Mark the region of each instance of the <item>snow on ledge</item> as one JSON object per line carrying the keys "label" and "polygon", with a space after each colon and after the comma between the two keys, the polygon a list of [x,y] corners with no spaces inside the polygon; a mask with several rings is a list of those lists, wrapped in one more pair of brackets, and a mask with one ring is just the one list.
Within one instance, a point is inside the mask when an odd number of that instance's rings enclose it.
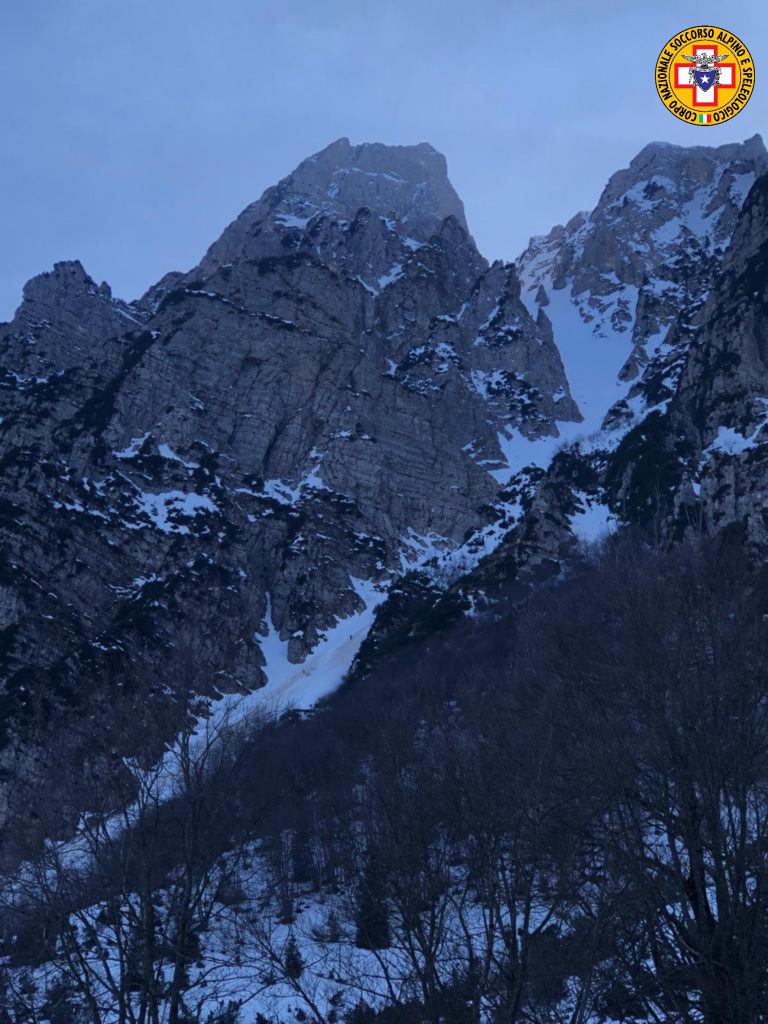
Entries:
{"label": "snow on ledge", "polygon": [[174,533],[185,534],[189,533],[189,527],[169,519],[170,515],[194,516],[200,512],[219,512],[218,508],[208,496],[176,490],[162,493],[139,492],[136,499],[140,510],[151,520],[155,527],[166,533]]}

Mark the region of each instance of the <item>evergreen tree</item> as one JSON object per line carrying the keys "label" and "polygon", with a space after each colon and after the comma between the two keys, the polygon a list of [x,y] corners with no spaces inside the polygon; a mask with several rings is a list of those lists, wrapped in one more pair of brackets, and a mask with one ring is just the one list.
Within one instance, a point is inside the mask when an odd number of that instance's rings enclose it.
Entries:
{"label": "evergreen tree", "polygon": [[287,942],[284,954],[284,968],[287,977],[293,980],[298,980],[302,975],[304,968],[303,959],[294,935],[291,933]]}
{"label": "evergreen tree", "polygon": [[365,949],[383,949],[390,947],[389,911],[387,901],[386,875],[380,856],[375,849],[369,849],[363,874],[358,888],[356,914],[356,946]]}
{"label": "evergreen tree", "polygon": [[343,936],[340,922],[337,914],[335,910],[331,909],[326,920],[326,941],[330,943],[337,943],[341,942]]}

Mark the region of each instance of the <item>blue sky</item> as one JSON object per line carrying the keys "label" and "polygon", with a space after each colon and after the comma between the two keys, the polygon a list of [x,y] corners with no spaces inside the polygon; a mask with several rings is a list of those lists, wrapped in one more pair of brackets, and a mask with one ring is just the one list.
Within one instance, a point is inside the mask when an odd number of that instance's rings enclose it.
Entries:
{"label": "blue sky", "polygon": [[[541,233],[595,202],[608,176],[651,140],[717,145],[768,130],[768,5],[756,3],[578,2],[574,0],[385,0],[37,0],[0,4],[0,230],[0,320],[11,317],[25,280],[61,259],[79,258],[94,278],[108,280],[117,294],[132,299],[168,270],[192,267],[233,216],[306,156],[345,134],[353,141],[430,142],[447,155],[452,180],[464,200],[471,228],[485,256],[515,258],[532,233]],[[745,111],[722,127],[698,128],[677,123],[655,96],[654,61],[665,40],[685,26],[710,22],[740,34],[752,51],[757,70],[757,90]]]}

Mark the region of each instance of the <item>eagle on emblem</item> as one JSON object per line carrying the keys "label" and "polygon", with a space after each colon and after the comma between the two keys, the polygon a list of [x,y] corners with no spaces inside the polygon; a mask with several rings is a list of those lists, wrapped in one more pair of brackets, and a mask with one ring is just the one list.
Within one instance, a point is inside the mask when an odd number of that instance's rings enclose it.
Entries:
{"label": "eagle on emblem", "polygon": [[726,54],[718,55],[704,52],[691,55],[682,55],[683,59],[694,65],[688,69],[691,84],[697,85],[705,92],[712,87],[719,84],[721,73],[720,68],[715,66],[726,59]]}

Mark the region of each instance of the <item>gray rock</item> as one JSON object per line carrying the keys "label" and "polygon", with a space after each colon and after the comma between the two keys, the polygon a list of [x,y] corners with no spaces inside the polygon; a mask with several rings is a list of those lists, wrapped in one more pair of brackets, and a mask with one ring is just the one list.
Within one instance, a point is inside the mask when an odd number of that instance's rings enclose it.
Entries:
{"label": "gray rock", "polygon": [[16,319],[0,331],[4,359],[2,484],[5,512],[0,525],[5,556],[0,601],[5,629],[4,674],[11,757],[31,742],[43,753],[66,721],[105,714],[105,734],[129,691],[162,722],[174,701],[262,685],[265,637],[274,629],[297,665],[332,625],[363,608],[354,579],[385,586],[425,550],[455,548],[490,515],[504,461],[498,435],[514,433],[529,439],[558,435],[558,422],[579,419],[546,315],[533,319],[522,302],[514,266],[488,263],[476,251],[442,156],[429,147],[358,146],[342,139],[306,162],[237,218],[193,271],[168,274],[132,307],[115,299],[73,263],[31,281]]}

